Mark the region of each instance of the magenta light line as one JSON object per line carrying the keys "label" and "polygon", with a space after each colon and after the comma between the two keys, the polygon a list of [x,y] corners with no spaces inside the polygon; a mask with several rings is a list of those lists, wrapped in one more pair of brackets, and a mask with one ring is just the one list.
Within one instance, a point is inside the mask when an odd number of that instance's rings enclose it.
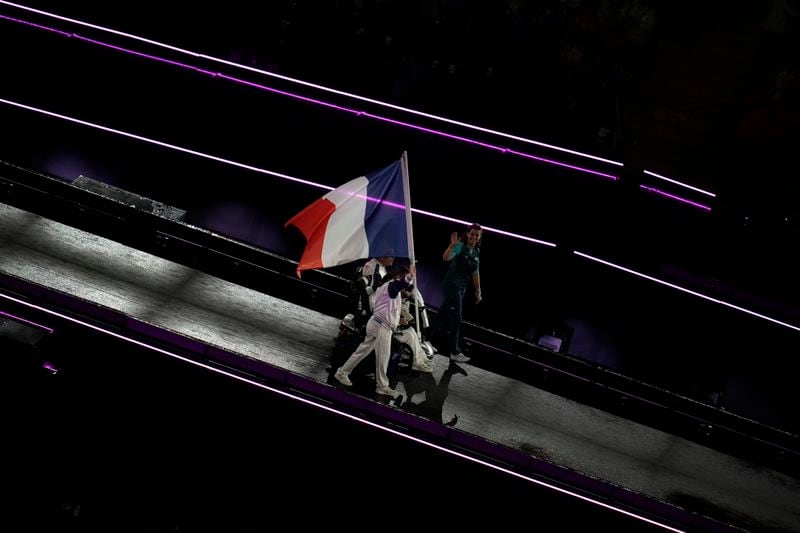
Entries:
{"label": "magenta light line", "polygon": [[611,179],[615,181],[619,179],[617,176],[573,165],[544,158],[530,154],[509,149],[508,152],[509,153],[523,157],[528,158],[547,163],[564,167],[583,172],[593,174]]}
{"label": "magenta light line", "polygon": [[511,154],[562,167],[607,178],[616,181],[619,177],[605,173],[521,152],[504,147],[471,139],[394,119],[329,103],[277,89],[253,82],[243,80],[223,74],[217,76],[231,81],[292,98],[358,115],[427,133],[471,144],[502,153]]}
{"label": "magenta light line", "polygon": [[656,188],[640,184],[639,187],[650,192],[681,202],[706,211],[711,211],[711,207],[681,197],[661,190]]}
{"label": "magenta light line", "polygon": [[98,129],[103,131],[120,135],[137,140],[189,154],[260,173],[266,174],[302,184],[329,190],[333,190],[333,187],[294,177],[284,174],[241,163],[179,146],[97,124],[31,106],[0,98],[0,102],[31,111],[72,122],[78,124]]}
{"label": "magenta light line", "polygon": [[46,331],[51,334],[55,331],[51,328],[26,319],[21,317],[19,317],[3,311],[0,311],[0,315],[7,317],[12,320],[20,322]]}
{"label": "magenta light line", "polygon": [[647,170],[643,170],[643,173],[656,178],[675,184],[712,197],[716,197],[716,194],[694,186],[663,176]]}
{"label": "magenta light line", "polygon": [[42,30],[53,32],[65,37],[71,37],[72,33],[56,29],[46,26],[23,20],[10,17],[0,14],[0,19],[9,20],[7,21],[15,22],[27,26]]}
{"label": "magenta light line", "polygon": [[[331,191],[334,187],[295,177],[285,174],[253,166],[157,140],[75,118],[5,99],[0,98],[0,102],[8,105],[86,126],[151,144],[221,163],[306,185]],[[492,232],[551,247],[556,247],[553,243],[506,231],[484,226],[485,231]],[[454,218],[415,208],[411,208],[412,212],[444,220],[453,221],[469,225],[469,223]]]}
{"label": "magenta light line", "polygon": [[689,289],[657,278],[591,255],[577,251],[573,251],[574,254],[593,261],[659,284],[703,299],[750,315],[796,331],[800,331],[800,327],[794,325],[745,308]]}
{"label": "magenta light line", "polygon": [[104,47],[116,51],[125,53],[154,61],[163,63],[180,68],[195,71],[213,77],[218,75],[216,72],[200,68],[189,64],[134,50],[101,41],[76,34],[71,34],[70,36],[79,40],[92,44]]}
{"label": "magenta light line", "polygon": [[[317,99],[307,97],[290,92],[277,89],[258,83],[245,80],[228,75],[203,69],[184,63],[137,51],[75,34],[59,33],[68,35],[88,43],[108,48],[115,51],[127,53],[138,57],[143,58],[217,78],[221,78],[264,91],[292,98],[298,100],[372,119],[442,137],[521,157],[576,171],[607,178],[615,181],[619,178],[613,175],[561,162],[464,137],[363,111],[337,105]],[[4,16],[6,20],[23,23],[24,21]]]}
{"label": "magenta light line", "polygon": [[431,114],[362,96],[268,71],[248,66],[170,45],[132,34],[62,16],[56,14],[3,0],[0,0],[0,4],[4,4],[59,20],[142,42],[194,57],[223,64],[311,88],[403,112],[477,131],[487,133],[522,142],[622,167],[624,163],[519,136]]}
{"label": "magenta light line", "polygon": [[625,515],[671,531],[680,532],[682,531],[635,513],[551,484],[471,456],[413,436],[312,400],[306,397],[299,396],[213,366],[202,363],[158,347],[46,308],[0,293],[0,297],[46,313],[115,338],[225,376],[296,401],[363,424],[457,457],[524,480],[546,488]]}
{"label": "magenta light line", "polygon": [[618,177],[613,175],[557,161],[499,146],[436,130],[389,118],[383,117],[369,113],[362,113],[366,116],[379,120],[424,132],[476,145],[503,153],[515,155],[541,162],[603,177],[616,181]]}

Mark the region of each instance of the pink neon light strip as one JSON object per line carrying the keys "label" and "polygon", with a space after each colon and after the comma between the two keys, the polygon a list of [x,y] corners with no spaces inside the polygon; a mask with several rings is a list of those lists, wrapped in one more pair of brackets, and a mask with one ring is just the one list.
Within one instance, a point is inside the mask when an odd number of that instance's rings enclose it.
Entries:
{"label": "pink neon light strip", "polygon": [[668,193],[659,189],[641,184],[640,183],[639,187],[650,192],[675,200],[709,212],[711,211],[711,207],[697,202],[692,201],[670,193]]}
{"label": "pink neon light strip", "polygon": [[[70,36],[88,43],[185,69],[216,78],[221,78],[264,91],[306,102],[399,126],[450,139],[459,141],[504,153],[510,154],[576,171],[603,177],[615,181],[620,178],[613,175],[586,168],[557,161],[464,137],[363,111],[337,105],[317,99],[307,97],[220,73],[198,68],[188,64],[132,50],[75,34],[69,34]],[[2,15],[0,18],[38,28],[55,32],[61,35],[66,35],[60,31]]]}
{"label": "pink neon light strip", "polygon": [[703,299],[750,315],[796,331],[800,331],[800,327],[791,324],[725,301],[705,295],[700,293],[660,279],[602,259],[588,254],[577,251],[573,251],[574,254],[593,261],[619,270],[633,275],[677,290]]}
{"label": "pink neon light strip", "polygon": [[[243,65],[215,57],[177,47],[135,35],[36,9],[3,0],[0,0],[0,4],[4,4],[59,20],[138,41],[180,53],[260,74],[307,87],[407,113],[473,130],[491,134],[518,141],[622,167],[624,163],[616,161],[515,135],[474,125],[400,106],[386,102],[369,98],[275,73]],[[17,21],[9,17],[2,17],[10,20]]]}
{"label": "pink neon light strip", "polygon": [[34,304],[0,293],[0,297],[49,314],[90,329],[147,349],[257,387],[262,389],[352,420],[397,436],[498,471],[575,498],[625,515],[671,531],[680,532],[679,530],[640,515],[536,479],[488,462],[398,431],[364,419],[310,399],[293,394],[235,374],[210,365],[205,364],[146,343]]}
{"label": "pink neon light strip", "polygon": [[20,322],[46,331],[51,334],[54,332],[54,329],[48,327],[26,319],[11,314],[6,312],[0,311],[0,315],[7,317],[12,320]]}
{"label": "pink neon light strip", "polygon": [[643,173],[650,176],[678,185],[711,197],[716,197],[716,194],[697,187],[693,186],[687,184],[655,173],[647,170],[643,170]]}
{"label": "pink neon light strip", "polygon": [[[269,170],[249,165],[164,142],[86,121],[1,98],[0,102],[19,108],[75,123],[159,146],[195,156],[234,166],[240,168],[323,189],[330,191],[333,187]],[[550,247],[556,247],[554,243],[482,225],[484,231],[493,232],[503,235]],[[422,215],[467,225],[471,223],[463,220],[415,208],[411,208],[412,212]]]}

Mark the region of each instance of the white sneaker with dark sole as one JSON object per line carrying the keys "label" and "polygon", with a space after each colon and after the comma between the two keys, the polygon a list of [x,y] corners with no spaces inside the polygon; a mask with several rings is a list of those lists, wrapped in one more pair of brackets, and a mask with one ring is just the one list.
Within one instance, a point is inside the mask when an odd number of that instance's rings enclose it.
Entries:
{"label": "white sneaker with dark sole", "polygon": [[348,386],[348,387],[353,385],[347,374],[346,374],[340,371],[342,370],[337,370],[334,375],[335,379],[341,383],[343,385]]}
{"label": "white sneaker with dark sole", "polygon": [[457,363],[466,363],[470,361],[470,358],[466,356],[459,352],[460,353],[451,354],[450,356],[450,360]]}
{"label": "white sneaker with dark sole", "polygon": [[401,396],[401,393],[389,387],[383,387],[379,385],[375,388],[375,393],[380,395],[391,396],[394,400]]}

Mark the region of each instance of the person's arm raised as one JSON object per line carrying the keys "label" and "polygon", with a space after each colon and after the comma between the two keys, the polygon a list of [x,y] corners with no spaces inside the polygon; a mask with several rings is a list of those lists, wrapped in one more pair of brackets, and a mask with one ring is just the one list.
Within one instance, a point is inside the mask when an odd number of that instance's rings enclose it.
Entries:
{"label": "person's arm raised", "polygon": [[443,261],[450,261],[453,256],[453,252],[456,245],[459,241],[458,233],[454,231],[451,235],[451,241],[449,245],[445,250],[442,255]]}

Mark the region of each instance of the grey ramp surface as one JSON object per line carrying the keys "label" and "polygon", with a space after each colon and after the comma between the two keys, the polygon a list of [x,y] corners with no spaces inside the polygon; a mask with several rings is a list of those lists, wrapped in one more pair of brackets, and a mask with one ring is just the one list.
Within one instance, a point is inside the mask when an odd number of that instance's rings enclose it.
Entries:
{"label": "grey ramp surface", "polygon": [[[714,517],[726,517],[744,528],[800,531],[800,480],[701,445],[573,401],[507,377],[465,363],[468,376],[452,375],[441,410],[443,421],[458,415],[457,429],[521,450],[559,465],[660,500],[700,502],[716,510]],[[0,204],[0,271],[118,311],[166,330],[324,382],[328,381],[329,353],[339,320],[97,236]],[[433,378],[438,383],[447,369],[447,359],[436,356]],[[410,397],[412,403],[425,401],[425,392]],[[397,388],[406,393],[402,380]]]}

